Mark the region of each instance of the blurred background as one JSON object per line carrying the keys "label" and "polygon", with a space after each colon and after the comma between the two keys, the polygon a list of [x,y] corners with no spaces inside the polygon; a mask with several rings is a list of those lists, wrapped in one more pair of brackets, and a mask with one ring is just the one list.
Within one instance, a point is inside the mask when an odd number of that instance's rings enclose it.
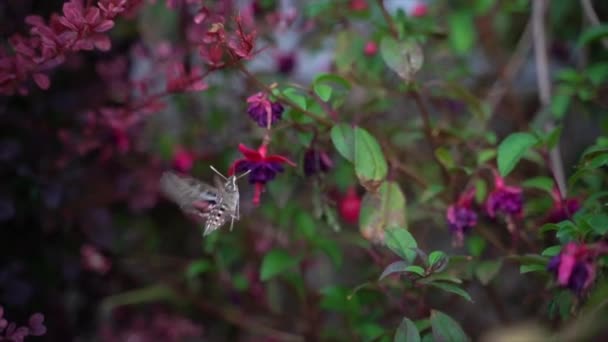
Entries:
{"label": "blurred background", "polygon": [[[404,315],[418,321],[421,332],[430,327],[427,318],[432,307],[450,314],[474,341],[494,329],[525,321],[543,324],[523,329],[529,338],[558,327],[567,320],[570,306],[555,304],[545,276],[521,276],[518,265],[505,262],[480,283],[473,268],[458,273],[474,304],[448,293],[414,289],[393,281],[352,292],[359,284],[375,283],[386,265],[397,258],[389,249],[372,243],[376,237],[359,224],[359,209],[366,189],[359,184],[353,166],[336,152],[324,123],[312,120],[291,105],[299,97],[290,97],[281,118],[273,127],[268,154],[279,154],[295,162],[266,184],[259,206],[253,203],[256,185],[240,179],[240,219],[231,232],[226,226],[203,239],[201,227],[160,194],[159,178],[168,169],[214,184],[210,164],[226,175],[232,162],[243,157],[238,144],[257,149],[268,132],[251,117],[249,96],[272,89],[304,89],[304,101],[319,96],[309,90],[318,75],[331,72],[349,81],[347,92],[317,108],[325,120],[361,125],[377,136],[390,164],[389,178],[398,183],[404,193],[403,218],[423,251],[441,250],[450,255],[482,255],[489,260],[502,252],[484,235],[474,233],[464,246],[453,246],[444,208],[466,187],[467,176],[454,172],[447,201],[433,196],[442,176],[427,142],[419,109],[380,54],[380,41],[394,29],[385,20],[390,15],[402,35],[418,38],[425,61],[416,76],[440,145],[454,151],[456,162],[465,164],[512,132],[562,124],[560,151],[566,177],[572,174],[582,152],[608,130],[607,36],[584,38],[581,33],[608,20],[608,1],[549,1],[543,17],[552,101],[546,104],[539,94],[539,72],[534,52],[533,1],[515,0],[435,1],[373,0],[307,1],[271,0],[238,1],[144,0],[72,1],[66,12],[63,0],[0,2],[0,172],[0,301],[5,319],[39,332],[39,323],[28,321],[33,313],[43,313],[46,335],[25,337],[29,341],[275,341],[320,340],[389,341]],[[254,48],[238,66],[216,64],[209,24],[223,21],[228,41],[244,44],[249,38],[237,29],[237,15],[245,34],[256,31]],[[532,192],[526,199],[524,227],[537,228],[552,205],[551,197]],[[510,183],[548,174],[546,161],[531,157],[510,176]],[[509,243],[508,230],[487,219],[482,223],[502,245]],[[601,189],[607,180],[601,175],[587,180],[590,189]],[[33,14],[39,16],[64,35],[45,32]],[[40,47],[42,62],[29,54],[28,45]],[[80,47],[59,48],[69,39],[80,40]],[[43,74],[30,72],[32,63],[42,66]],[[583,189],[572,196],[588,195]],[[521,253],[541,251],[522,248]]]}

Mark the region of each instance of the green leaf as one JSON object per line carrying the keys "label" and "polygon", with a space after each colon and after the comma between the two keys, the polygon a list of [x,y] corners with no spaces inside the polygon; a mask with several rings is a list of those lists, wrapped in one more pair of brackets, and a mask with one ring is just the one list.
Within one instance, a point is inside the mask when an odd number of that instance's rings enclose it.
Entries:
{"label": "green leaf", "polygon": [[484,203],[487,193],[487,184],[484,180],[480,178],[475,181],[475,188],[476,192],[475,193],[475,199],[476,203],[480,204]]}
{"label": "green leaf", "polygon": [[294,88],[288,88],[283,91],[283,96],[284,96],[298,105],[300,110],[301,109],[305,110],[307,109],[307,105],[306,96],[302,95],[300,91]]}
{"label": "green leaf", "polygon": [[450,283],[438,282],[433,282],[428,284],[447,292],[453,293],[458,295],[470,302],[474,302],[473,301],[469,294],[464,290],[458,286],[454,284]]}
{"label": "green leaf", "polygon": [[584,31],[580,36],[578,42],[579,47],[590,43],[597,40],[603,39],[608,37],[608,24],[601,24],[603,25],[593,26]]}
{"label": "green leaf", "polygon": [[565,115],[570,105],[571,99],[571,94],[565,93],[557,93],[551,100],[550,108],[551,112],[556,119],[562,119]]}
{"label": "green leaf", "polygon": [[405,272],[413,273],[420,276],[420,277],[424,277],[425,273],[425,271],[421,266],[415,265],[411,265],[406,267]]}
{"label": "green leaf", "polygon": [[523,188],[524,187],[531,188],[536,188],[550,193],[553,189],[554,185],[554,181],[552,178],[546,177],[536,177],[534,178],[528,179],[522,183]]}
{"label": "green leaf", "polygon": [[416,326],[411,320],[406,317],[405,316],[396,331],[393,342],[420,342],[420,335]]}
{"label": "green leaf", "polygon": [[488,161],[492,159],[496,156],[496,150],[494,149],[484,149],[479,152],[477,159],[477,165],[482,165],[486,163]]}
{"label": "green leaf", "polygon": [[341,267],[343,259],[342,251],[338,245],[336,241],[330,239],[324,238],[317,238],[314,243],[316,247],[323,251],[332,261],[336,267]]}
{"label": "green leaf", "polygon": [[363,186],[370,191],[375,191],[387,174],[388,170],[388,166],[381,148],[379,144],[375,138],[365,130],[359,127],[354,127],[354,164],[356,174]]}
{"label": "green leaf", "polygon": [[314,84],[313,87],[314,92],[317,94],[322,101],[327,102],[331,97],[332,93],[332,89],[329,85],[323,84]]}
{"label": "green leaf", "polygon": [[520,273],[523,274],[531,272],[545,272],[547,271],[547,267],[546,265],[534,264],[530,264],[528,265],[521,265],[520,268]]}
{"label": "green leaf", "polygon": [[542,256],[546,256],[551,257],[557,255],[561,251],[562,247],[561,245],[556,245],[546,248],[541,254]]}
{"label": "green leaf", "polygon": [[409,262],[413,262],[416,256],[416,252],[413,248],[417,248],[417,244],[414,238],[406,229],[402,228],[394,228],[386,230],[385,235],[385,241],[388,248],[398,255],[403,259]]}
{"label": "green leaf", "polygon": [[333,126],[330,133],[332,141],[337,151],[348,161],[353,162],[355,158],[354,155],[354,129],[351,125],[347,124],[338,124]]}
{"label": "green leaf", "polygon": [[364,237],[375,237],[382,236],[384,231],[388,228],[395,227],[407,227],[406,212],[406,199],[398,184],[395,182],[384,181],[380,187],[377,193],[367,192],[362,199],[360,212],[359,223],[360,231]]}
{"label": "green leaf", "polygon": [[557,126],[547,135],[545,139],[545,143],[548,149],[552,149],[556,146],[557,146],[561,137],[563,127],[564,126],[561,125]]}
{"label": "green leaf", "polygon": [[369,342],[374,341],[385,333],[385,329],[381,326],[375,323],[371,322],[365,322],[359,325],[355,328],[361,336],[363,342]]}
{"label": "green leaf", "polygon": [[349,290],[341,286],[330,286],[324,288],[320,291],[322,295],[320,306],[322,309],[345,313],[358,311],[359,307],[358,297],[354,295],[350,301],[348,297]]}
{"label": "green leaf", "polygon": [[473,46],[476,38],[476,30],[474,26],[474,19],[472,13],[468,11],[459,11],[448,16],[448,25],[449,39],[453,49],[458,54],[463,55],[469,52]]}
{"label": "green leaf", "polygon": [[481,255],[485,249],[486,245],[486,241],[481,236],[475,235],[476,236],[472,236],[467,239],[467,248],[470,254],[477,257],[481,256]]}
{"label": "green leaf", "polygon": [[496,260],[492,261],[484,261],[478,264],[475,270],[475,273],[480,282],[484,285],[486,285],[490,283],[492,279],[494,279],[499,273],[502,266],[502,260]]}
{"label": "green leaf", "polygon": [[601,213],[597,214],[593,214],[586,218],[585,220],[598,235],[603,235],[607,233],[608,231],[608,215],[606,214]]}
{"label": "green leaf", "polygon": [[210,261],[205,259],[206,260],[198,260],[191,262],[186,271],[186,276],[189,280],[190,279],[197,277],[197,276],[206,272],[212,268],[212,265]]}
{"label": "green leaf", "polygon": [[450,152],[447,148],[443,147],[440,147],[435,150],[435,155],[440,162],[448,169],[451,169],[455,167],[455,163],[452,156]]}
{"label": "green leaf", "polygon": [[436,342],[464,342],[469,340],[459,324],[449,316],[440,311],[436,310],[431,310],[431,318],[432,333],[434,338]]}
{"label": "green leaf", "polygon": [[386,64],[404,80],[408,82],[412,81],[416,72],[422,67],[424,58],[422,50],[418,44],[413,40],[398,41],[389,35],[383,37],[380,43],[380,53]]}
{"label": "green leaf", "polygon": [[429,266],[429,267],[433,267],[437,264],[446,262],[447,256],[444,252],[440,251],[434,251],[429,254],[428,260]]}
{"label": "green leaf", "polygon": [[266,281],[295,266],[298,262],[297,258],[294,257],[285,251],[280,249],[273,249],[265,255],[262,261],[260,273],[260,278],[262,281]]}
{"label": "green leaf", "polygon": [[379,281],[392,274],[397,273],[405,272],[408,266],[410,266],[410,263],[402,260],[391,263],[384,270],[380,276],[378,280]]}
{"label": "green leaf", "polygon": [[504,177],[508,175],[515,167],[526,151],[528,150],[538,142],[538,139],[534,136],[528,133],[519,132],[517,133],[513,133],[504,139],[498,147],[497,156],[497,163],[500,174]]}
{"label": "green leaf", "polygon": [[437,184],[433,184],[424,190],[424,191],[420,196],[420,202],[423,203],[427,202],[432,199],[436,197],[439,194],[445,189],[442,185]]}

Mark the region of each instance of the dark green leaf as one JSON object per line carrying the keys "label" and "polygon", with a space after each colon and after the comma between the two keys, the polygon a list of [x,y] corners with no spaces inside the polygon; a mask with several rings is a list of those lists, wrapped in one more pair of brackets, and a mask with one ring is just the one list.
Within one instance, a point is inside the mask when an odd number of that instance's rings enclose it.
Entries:
{"label": "dark green leaf", "polygon": [[451,283],[437,282],[433,282],[428,284],[442,290],[448,292],[456,294],[460,296],[468,301],[473,302],[472,299],[468,293],[457,285]]}
{"label": "dark green leaf", "polygon": [[597,40],[603,39],[608,37],[608,24],[601,24],[603,25],[593,26],[584,31],[580,36],[578,40],[578,45],[581,46],[585,45]]}
{"label": "dark green leaf", "polygon": [[541,254],[542,256],[546,256],[551,257],[557,255],[561,251],[562,247],[561,245],[555,245],[557,246],[552,246],[545,249]]}
{"label": "dark green leaf", "polygon": [[212,268],[212,265],[210,261],[206,260],[199,260],[191,262],[186,271],[186,274],[187,278],[191,279],[197,277],[197,276],[206,272]]}
{"label": "dark green leaf", "polygon": [[274,249],[267,253],[264,257],[262,261],[260,273],[260,279],[264,281],[268,280],[293,267],[298,263],[298,260],[285,251],[278,249]]}
{"label": "dark green leaf", "polygon": [[486,163],[488,161],[492,159],[496,156],[496,150],[494,149],[486,149],[480,151],[477,158],[477,163],[478,165],[482,165]]}
{"label": "dark green leaf", "polygon": [[404,318],[397,329],[394,339],[394,342],[420,342],[420,335],[416,326],[409,318]]}
{"label": "dark green leaf", "polygon": [[385,268],[378,280],[379,281],[392,274],[397,273],[405,272],[408,266],[410,266],[409,262],[404,261],[400,260],[402,261],[397,261],[390,264]]}
{"label": "dark green leaf", "polygon": [[402,258],[410,263],[413,262],[416,256],[415,248],[418,246],[414,238],[406,229],[402,228],[393,228],[385,230],[385,241],[387,246],[394,252]]}
{"label": "dark green leaf", "polygon": [[445,168],[450,169],[451,169],[455,167],[455,163],[452,156],[450,152],[447,148],[443,147],[440,147],[435,150],[435,155],[440,162],[442,163]]}
{"label": "dark green leaf", "polygon": [[302,95],[300,91],[294,88],[288,88],[284,90],[283,91],[283,96],[284,96],[298,105],[300,110],[301,109],[305,110],[307,109],[307,105],[306,96]]}
{"label": "dark green leaf", "polygon": [[546,265],[534,264],[529,264],[527,265],[521,265],[520,268],[520,273],[523,274],[531,272],[545,272],[547,271],[547,267]]}
{"label": "dark green leaf", "polygon": [[472,13],[468,11],[459,11],[448,16],[448,27],[449,37],[452,47],[457,54],[463,55],[468,53],[473,46],[476,38],[476,30],[474,26],[474,19]]}
{"label": "dark green leaf", "polygon": [[492,279],[494,279],[499,273],[502,266],[502,260],[496,260],[492,261],[484,261],[478,264],[475,270],[475,273],[480,282],[484,285],[486,285],[490,283]]}
{"label": "dark green leaf", "polygon": [[434,251],[429,255],[428,260],[428,265],[431,270],[431,272],[440,272],[447,264],[449,260],[448,256],[443,252],[441,251]]}
{"label": "dark green leaf", "polygon": [[337,151],[346,159],[351,162],[354,162],[355,158],[354,147],[354,129],[351,125],[347,124],[338,124],[333,126],[330,133],[332,141]]}
{"label": "dark green leaf", "polygon": [[598,235],[605,235],[608,231],[608,215],[606,214],[601,213],[599,214],[593,214],[591,215],[587,218],[585,220]]}
{"label": "dark green leaf", "polygon": [[537,138],[529,133],[517,132],[518,133],[513,133],[504,139],[498,147],[497,156],[497,163],[500,174],[504,177],[508,175],[515,167],[519,161],[528,150],[538,142]]}
{"label": "dark green leaf", "polygon": [[570,105],[571,99],[571,94],[565,93],[558,93],[552,98],[550,107],[552,115],[557,119],[562,119],[565,115]]}
{"label": "dark green leaf", "polygon": [[411,266],[407,266],[405,269],[406,272],[413,273],[422,277],[425,275],[425,270],[421,267],[417,265],[409,265]]}
{"label": "dark green leaf", "polygon": [[467,246],[468,250],[471,255],[479,257],[482,254],[485,249],[486,245],[486,240],[481,237],[477,235],[473,236],[471,236],[467,241]]}
{"label": "dark green leaf", "polygon": [[522,186],[525,187],[531,188],[535,188],[549,192],[551,192],[552,191],[554,186],[554,182],[552,178],[546,177],[537,177],[529,179],[528,179],[522,183]]}
{"label": "dark green leaf", "polygon": [[423,203],[427,202],[432,199],[436,197],[439,194],[445,189],[442,185],[437,184],[433,184],[424,190],[424,191],[420,196],[420,202]]}
{"label": "dark green leaf", "polygon": [[376,139],[365,130],[359,127],[354,127],[354,161],[355,171],[362,185],[370,191],[375,191],[387,174],[388,170],[388,166],[381,148]]}
{"label": "dark green leaf", "polygon": [[468,338],[458,323],[449,316],[440,311],[436,310],[431,310],[431,318],[432,333],[434,338],[436,342],[465,342],[470,340]]}

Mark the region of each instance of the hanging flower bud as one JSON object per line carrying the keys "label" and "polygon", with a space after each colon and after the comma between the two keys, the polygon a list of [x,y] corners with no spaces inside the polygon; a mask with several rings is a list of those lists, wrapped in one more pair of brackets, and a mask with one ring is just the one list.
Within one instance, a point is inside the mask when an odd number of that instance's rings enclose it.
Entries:
{"label": "hanging flower bud", "polygon": [[297,59],[295,53],[292,52],[288,53],[280,53],[275,56],[275,61],[278,72],[282,74],[287,75],[291,74],[295,68],[297,64]]}
{"label": "hanging flower bud", "polygon": [[261,92],[251,96],[247,99],[248,107],[247,112],[252,119],[257,122],[260,127],[268,127],[270,119],[270,125],[274,124],[281,119],[284,108],[279,102],[271,102],[265,94]]}
{"label": "hanging flower bud", "polygon": [[595,278],[596,272],[596,267],[594,261],[594,251],[583,244],[571,242],[563,247],[562,251],[551,259],[548,266],[548,270],[554,273],[560,286],[567,287],[578,295],[580,295],[591,286]]}
{"label": "hanging flower bud", "polygon": [[189,172],[193,166],[195,161],[195,157],[193,153],[185,149],[180,147],[174,152],[172,162],[174,168],[178,171],[185,173]]}
{"label": "hanging flower bud", "polygon": [[457,202],[448,207],[446,213],[446,217],[450,231],[453,235],[453,246],[462,246],[464,239],[464,234],[470,231],[477,223],[477,213],[471,209],[473,199],[476,188],[472,188],[461,194]]}
{"label": "hanging flower bud", "polygon": [[341,216],[343,220],[351,224],[356,224],[359,219],[361,204],[361,199],[357,193],[355,188],[351,186],[347,191],[343,198],[339,201],[339,211]]}
{"label": "hanging flower bud", "polygon": [[304,162],[303,166],[304,172],[307,177],[311,176],[319,172],[327,172],[333,167],[333,163],[331,159],[324,150],[322,151],[310,148],[304,153]]}
{"label": "hanging flower bud", "polygon": [[523,213],[523,200],[522,189],[518,187],[504,185],[504,179],[494,172],[494,190],[489,195],[486,201],[486,211],[491,218],[495,218],[497,214],[503,214],[509,216],[521,217]]}
{"label": "hanging flower bud", "polygon": [[566,220],[570,218],[579,210],[581,205],[579,200],[575,198],[566,199],[562,199],[561,195],[558,189],[554,188],[552,192],[553,206],[551,210],[548,214],[543,223],[557,223]]}
{"label": "hanging flower bud", "polygon": [[365,44],[364,49],[364,51],[365,55],[370,56],[374,56],[378,51],[378,45],[373,41],[369,41]]}

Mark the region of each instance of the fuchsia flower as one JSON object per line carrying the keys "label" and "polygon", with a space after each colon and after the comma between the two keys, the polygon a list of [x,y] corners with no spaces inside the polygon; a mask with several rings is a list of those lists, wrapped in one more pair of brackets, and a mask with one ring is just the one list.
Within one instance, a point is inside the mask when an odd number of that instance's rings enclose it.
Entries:
{"label": "fuchsia flower", "polygon": [[596,266],[594,262],[595,256],[595,251],[586,245],[574,242],[570,242],[563,247],[561,252],[550,260],[548,266],[548,270],[554,273],[560,286],[566,287],[580,295],[591,286],[595,278],[596,272]]}
{"label": "fuchsia flower", "polygon": [[280,103],[270,101],[265,93],[260,92],[251,96],[247,99],[248,107],[247,112],[252,119],[257,122],[260,127],[268,127],[270,119],[270,125],[271,125],[277,122],[281,119],[284,108]]}
{"label": "fuchsia flower", "polygon": [[174,153],[172,162],[175,169],[183,173],[188,173],[192,168],[194,164],[195,160],[195,155],[191,152],[183,148],[179,147]]}
{"label": "fuchsia flower", "polygon": [[309,148],[304,155],[304,166],[303,164],[304,173],[307,177],[311,176],[318,172],[328,172],[333,167],[333,163],[331,159],[325,151],[319,150],[313,148]]}
{"label": "fuchsia flower", "polygon": [[428,8],[427,5],[423,2],[417,2],[411,9],[409,14],[413,17],[422,17],[426,16],[428,12]]}
{"label": "fuchsia flower", "polygon": [[377,43],[373,41],[369,41],[365,44],[364,51],[365,55],[369,56],[373,56],[377,53],[378,49]]}
{"label": "fuchsia flower", "polygon": [[470,231],[477,223],[477,213],[471,209],[473,199],[476,189],[472,188],[461,194],[457,202],[451,205],[447,208],[446,215],[447,220],[450,231],[454,236],[453,239],[453,244],[456,246],[462,246],[464,239],[464,234]]}
{"label": "fuchsia flower", "polygon": [[552,192],[553,203],[553,207],[543,222],[548,223],[557,223],[566,220],[570,218],[580,209],[581,205],[579,199],[575,198],[566,199],[562,199],[561,195],[558,189],[554,188]]}
{"label": "fuchsia flower", "polygon": [[291,166],[296,166],[296,164],[285,157],[280,155],[267,155],[267,145],[263,144],[256,150],[251,149],[240,143],[238,148],[244,157],[233,162],[228,171],[229,175],[250,171],[249,178],[249,183],[255,185],[255,191],[253,200],[254,204],[259,204],[261,193],[263,192],[265,184],[275,178],[277,174],[284,171],[282,164],[287,164]]}
{"label": "fuchsia flower", "polygon": [[491,218],[495,218],[497,214],[503,214],[509,216],[521,217],[523,213],[523,200],[522,189],[518,187],[510,186],[505,185],[504,180],[495,170],[494,173],[494,190],[489,195],[486,201],[486,211]]}
{"label": "fuchsia flower", "polygon": [[343,220],[351,224],[356,224],[359,220],[361,205],[361,198],[358,194],[355,187],[350,187],[347,191],[345,195],[340,199],[339,206],[339,212]]}

